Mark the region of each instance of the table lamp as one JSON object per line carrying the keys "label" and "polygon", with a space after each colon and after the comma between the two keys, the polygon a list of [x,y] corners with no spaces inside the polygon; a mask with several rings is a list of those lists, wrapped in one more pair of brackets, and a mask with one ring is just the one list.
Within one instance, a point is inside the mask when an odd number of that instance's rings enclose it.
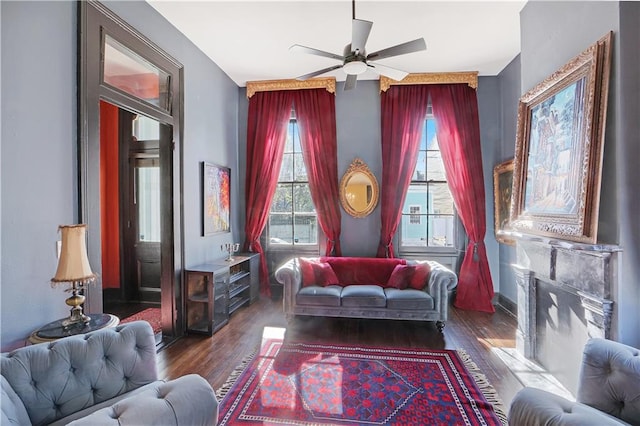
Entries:
{"label": "table lamp", "polygon": [[55,287],[62,283],[70,283],[70,287],[64,291],[73,293],[70,297],[66,299],[65,303],[71,307],[70,316],[62,322],[63,327],[67,327],[78,324],[88,323],[90,320],[89,316],[83,314],[81,305],[85,302],[85,296],[79,293],[89,283],[96,279],[96,275],[91,270],[88,259],[86,247],[86,224],[78,224],[76,225],[60,225],[59,230],[61,233],[61,249],[56,274],[51,280],[52,287]]}

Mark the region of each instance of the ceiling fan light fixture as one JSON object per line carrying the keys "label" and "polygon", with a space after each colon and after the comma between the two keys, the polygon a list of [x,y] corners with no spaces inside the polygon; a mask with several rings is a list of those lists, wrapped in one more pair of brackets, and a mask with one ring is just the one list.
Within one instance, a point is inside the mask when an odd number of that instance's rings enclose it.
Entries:
{"label": "ceiling fan light fixture", "polygon": [[365,62],[357,61],[353,61],[344,64],[343,69],[346,74],[353,75],[358,75],[364,73],[367,69],[367,65]]}

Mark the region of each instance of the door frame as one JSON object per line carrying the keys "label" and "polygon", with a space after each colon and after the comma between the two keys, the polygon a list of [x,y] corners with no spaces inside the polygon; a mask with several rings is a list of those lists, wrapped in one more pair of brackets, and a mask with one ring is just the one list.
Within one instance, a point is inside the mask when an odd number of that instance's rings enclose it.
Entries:
{"label": "door frame", "polygon": [[[99,2],[91,0],[78,2],[78,137],[78,190],[79,222],[88,224],[87,245],[89,261],[99,275],[102,269],[101,242],[99,101],[103,100],[129,111],[145,115],[170,126],[172,132],[169,138],[171,145],[167,150],[168,155],[160,155],[161,169],[166,170],[168,186],[162,188],[163,193],[169,195],[161,198],[161,208],[163,212],[161,256],[162,269],[161,276],[161,318],[163,337],[177,337],[183,334],[184,328],[181,273],[184,262],[183,237],[183,179],[181,166],[183,159],[183,65],[173,58]],[[169,74],[169,108],[165,110],[150,104],[136,97],[102,83],[103,48],[105,33],[154,65]],[[102,286],[88,286],[85,308],[89,313],[101,313],[103,309]]]}

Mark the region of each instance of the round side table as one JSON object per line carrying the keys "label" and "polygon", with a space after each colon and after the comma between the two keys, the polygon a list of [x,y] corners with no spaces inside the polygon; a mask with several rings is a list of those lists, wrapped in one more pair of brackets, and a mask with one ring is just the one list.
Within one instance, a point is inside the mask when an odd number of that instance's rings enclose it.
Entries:
{"label": "round side table", "polygon": [[87,323],[78,323],[64,328],[61,323],[68,318],[65,318],[54,321],[34,331],[28,339],[30,343],[34,344],[46,342],[51,342],[61,338],[75,335],[84,334],[104,328],[114,327],[119,324],[119,317],[109,314],[88,314],[90,321]]}

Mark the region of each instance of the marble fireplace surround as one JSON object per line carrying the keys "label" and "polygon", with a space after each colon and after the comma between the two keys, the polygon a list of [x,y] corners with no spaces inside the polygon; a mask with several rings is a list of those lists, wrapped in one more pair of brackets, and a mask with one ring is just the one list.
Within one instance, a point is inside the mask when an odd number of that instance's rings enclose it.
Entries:
{"label": "marble fireplace surround", "polygon": [[517,306],[518,326],[516,334],[516,350],[529,359],[538,360],[537,350],[542,342],[537,342],[539,323],[537,325],[539,292],[541,287],[552,288],[554,292],[566,292],[568,297],[576,297],[582,309],[580,321],[586,326],[588,337],[616,338],[617,332],[617,324],[614,313],[615,309],[614,296],[617,292],[618,264],[621,249],[617,246],[609,245],[593,245],[561,241],[548,238],[510,232],[509,236],[516,240],[517,263],[512,265],[517,286]]}

